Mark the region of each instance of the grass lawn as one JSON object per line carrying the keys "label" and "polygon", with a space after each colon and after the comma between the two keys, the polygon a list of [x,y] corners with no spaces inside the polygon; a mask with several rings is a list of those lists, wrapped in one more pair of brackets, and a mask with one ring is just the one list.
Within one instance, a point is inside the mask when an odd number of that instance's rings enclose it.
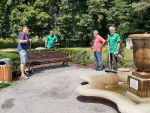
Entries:
{"label": "grass lawn", "polygon": [[128,61],[133,61],[133,49],[126,49],[125,47],[124,52],[125,56],[124,59]]}
{"label": "grass lawn", "polygon": [[17,48],[8,48],[6,49],[0,49],[0,51],[7,50],[12,50],[17,51]]}
{"label": "grass lawn", "polygon": [[[125,47],[124,52],[125,56],[124,59],[128,61],[133,61],[133,49],[126,49]],[[70,48],[68,49],[81,50],[87,50],[87,54],[89,54],[93,56],[94,54],[93,50],[91,49],[87,49],[90,47],[83,47],[85,48],[81,47],[76,47],[78,48]],[[102,57],[105,59],[107,56],[107,51],[103,51],[105,50],[103,48]]]}

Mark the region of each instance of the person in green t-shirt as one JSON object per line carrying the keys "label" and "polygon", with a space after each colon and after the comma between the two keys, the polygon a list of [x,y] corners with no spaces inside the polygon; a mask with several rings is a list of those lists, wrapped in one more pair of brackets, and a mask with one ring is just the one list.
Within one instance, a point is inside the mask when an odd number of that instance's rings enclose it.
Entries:
{"label": "person in green t-shirt", "polygon": [[117,63],[117,57],[119,53],[120,45],[120,36],[119,35],[115,33],[115,28],[113,27],[109,27],[110,34],[109,37],[108,41],[109,45],[110,53],[110,63],[109,60],[109,52],[108,55],[107,63],[108,69],[112,70],[112,60],[113,62],[113,70],[118,70]]}
{"label": "person in green t-shirt", "polygon": [[57,42],[57,38],[56,35],[53,35],[53,31],[50,31],[50,35],[47,36],[45,43],[45,47],[49,48],[53,48],[54,47],[54,43]]}

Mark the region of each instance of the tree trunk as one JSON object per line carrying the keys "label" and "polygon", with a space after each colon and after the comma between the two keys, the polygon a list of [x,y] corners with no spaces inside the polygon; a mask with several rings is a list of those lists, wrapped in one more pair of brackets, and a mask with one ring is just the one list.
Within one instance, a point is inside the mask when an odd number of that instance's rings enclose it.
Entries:
{"label": "tree trunk", "polygon": [[57,9],[56,16],[58,19],[59,15],[60,6],[57,6]]}

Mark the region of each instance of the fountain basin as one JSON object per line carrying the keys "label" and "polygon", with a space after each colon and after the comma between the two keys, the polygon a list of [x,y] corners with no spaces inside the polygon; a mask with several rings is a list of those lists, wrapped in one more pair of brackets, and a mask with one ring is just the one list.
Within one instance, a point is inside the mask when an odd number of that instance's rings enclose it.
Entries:
{"label": "fountain basin", "polygon": [[[117,104],[118,108],[121,113],[149,113],[150,109],[150,99],[148,98],[142,98],[138,97],[130,92],[127,92],[128,96],[127,98],[125,95],[123,95],[112,91],[106,90],[107,86],[115,86],[119,83],[122,82],[127,83],[128,76],[133,74],[130,72],[118,72],[117,74],[111,73],[100,75],[93,75],[95,76],[87,75],[81,76],[80,79],[89,83],[89,84],[81,86],[80,86],[76,89],[76,93],[80,94],[78,95],[87,96],[103,98],[110,100]],[[130,96],[133,99],[137,99],[135,100],[139,101],[139,104],[138,104],[129,98]]]}

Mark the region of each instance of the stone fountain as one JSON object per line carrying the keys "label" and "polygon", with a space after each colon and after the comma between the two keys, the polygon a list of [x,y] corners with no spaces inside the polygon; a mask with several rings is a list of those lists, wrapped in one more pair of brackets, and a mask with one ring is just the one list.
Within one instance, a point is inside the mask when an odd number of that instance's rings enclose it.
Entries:
{"label": "stone fountain", "polygon": [[[117,74],[111,73],[109,73],[101,75],[84,75],[80,77],[80,79],[89,83],[90,84],[80,86],[76,89],[76,93],[83,96],[94,97],[102,98],[107,99],[114,102],[118,107],[119,111],[122,113],[150,113],[150,64],[150,34],[134,34],[129,36],[129,38],[132,38],[133,46],[134,62],[137,69],[136,71],[128,72],[118,72]],[[114,87],[123,83],[127,84],[126,85],[126,89],[125,94],[121,94],[117,92],[110,90],[108,90],[108,87]]]}
{"label": "stone fountain", "polygon": [[133,96],[140,101],[141,99],[141,102],[145,100],[147,100],[148,97],[150,97],[150,34],[134,34],[127,36],[130,38],[132,38],[133,46],[133,51],[134,63],[137,69],[136,71],[132,71],[132,75],[130,76],[128,76],[128,94]]}

